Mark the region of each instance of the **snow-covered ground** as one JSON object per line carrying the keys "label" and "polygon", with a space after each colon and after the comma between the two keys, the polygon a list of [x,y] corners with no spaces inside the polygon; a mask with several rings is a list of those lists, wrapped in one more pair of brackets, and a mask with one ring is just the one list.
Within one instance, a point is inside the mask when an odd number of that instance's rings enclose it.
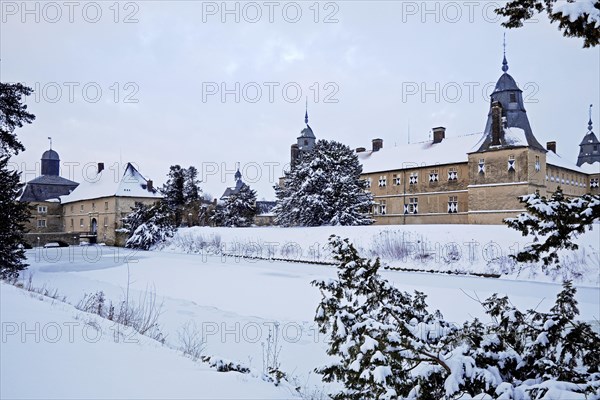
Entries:
{"label": "snow-covered ground", "polygon": [[[103,334],[98,344],[59,342],[58,346],[47,342],[34,343],[29,335],[24,342],[15,334],[2,341],[0,397],[120,397],[273,398],[294,398],[293,390],[262,381],[259,375],[263,368],[264,345],[268,340],[269,330],[278,322],[281,369],[294,378],[294,384],[318,399],[322,388],[329,389],[312,370],[327,361],[325,338],[317,331],[313,318],[321,294],[309,283],[315,279],[334,277],[335,267],[328,265],[185,253],[173,245],[161,251],[139,252],[102,246],[37,249],[27,251],[30,266],[26,274],[33,274],[33,285],[54,288],[74,305],[86,294],[102,290],[114,303],[124,298],[129,285],[130,298],[136,300],[145,290],[154,290],[164,305],[158,322],[166,336],[165,346],[143,337],[138,344],[114,343],[111,326],[99,321]],[[431,307],[441,310],[447,320],[459,324],[475,316],[485,319],[480,305],[471,298],[475,296],[483,299],[494,293],[506,294],[517,307],[548,311],[560,289],[560,283],[535,279],[493,278],[388,270],[383,274],[402,290],[426,292]],[[97,318],[80,312],[67,305],[51,305],[18,292],[16,288],[3,284],[0,288],[2,292],[1,315],[4,336],[6,322],[28,327],[52,323],[79,322]],[[219,235],[222,243],[235,239],[241,242],[249,238],[278,243],[294,242],[305,248],[310,244],[324,244],[332,228],[284,230],[277,228],[221,229],[196,228],[179,232],[183,234],[196,230],[205,235]],[[234,372],[220,373],[200,362],[195,363],[174,350],[180,346],[178,332],[191,320],[206,337],[204,354],[240,362],[258,373],[246,375]],[[462,243],[471,239],[484,243],[495,240],[502,247],[519,240],[518,234],[495,237],[497,227],[416,227],[409,227],[413,235],[423,234],[431,241],[453,238],[455,242]],[[589,279],[576,284],[582,320],[597,321],[600,317],[600,288]],[[367,227],[363,228],[335,228],[335,233],[353,238],[365,251],[382,228]],[[585,243],[598,253],[598,242],[591,237]],[[480,268],[474,260],[472,268]]]}

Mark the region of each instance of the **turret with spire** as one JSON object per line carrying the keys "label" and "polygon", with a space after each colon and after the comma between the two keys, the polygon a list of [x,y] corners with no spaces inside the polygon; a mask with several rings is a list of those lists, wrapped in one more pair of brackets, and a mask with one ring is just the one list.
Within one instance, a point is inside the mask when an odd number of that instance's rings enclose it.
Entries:
{"label": "turret with spire", "polygon": [[314,147],[316,142],[316,138],[312,130],[312,129],[308,123],[309,119],[308,114],[307,101],[306,101],[304,121],[306,127],[302,130],[300,135],[297,139],[297,143],[291,146],[291,163],[292,167],[296,163],[303,153],[311,151]]}
{"label": "turret with spire", "polygon": [[590,105],[589,110],[588,131],[579,145],[580,146],[580,150],[577,162],[577,165],[580,166],[586,163],[592,164],[596,162],[600,162],[600,142],[596,136],[593,131],[592,114],[592,105]]}
{"label": "turret with spire", "polygon": [[[485,138],[478,151],[479,152],[514,146],[527,146],[542,151],[546,151],[533,134],[524,105],[522,91],[517,85],[513,77],[507,72],[509,68],[506,56],[506,42],[504,41],[503,59],[501,69],[503,73],[498,80],[490,97],[490,109],[485,128]],[[504,133],[511,128],[520,128],[523,132],[523,137],[506,137]]]}

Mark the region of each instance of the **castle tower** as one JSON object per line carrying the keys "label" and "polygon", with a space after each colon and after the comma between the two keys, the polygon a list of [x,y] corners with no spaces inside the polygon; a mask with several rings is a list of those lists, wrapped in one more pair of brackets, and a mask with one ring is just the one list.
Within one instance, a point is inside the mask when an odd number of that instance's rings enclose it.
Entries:
{"label": "castle tower", "polygon": [[296,163],[303,153],[310,152],[314,147],[316,142],[316,138],[311,128],[308,124],[308,115],[307,108],[306,106],[305,117],[304,121],[307,126],[301,131],[301,135],[297,139],[297,143],[291,146],[291,163],[292,167]]}
{"label": "castle tower", "polygon": [[580,166],[586,163],[592,164],[596,162],[600,162],[600,142],[596,136],[593,131],[593,126],[591,116],[592,105],[590,105],[589,112],[588,131],[579,145],[580,146],[580,150],[577,162],[577,165]]}

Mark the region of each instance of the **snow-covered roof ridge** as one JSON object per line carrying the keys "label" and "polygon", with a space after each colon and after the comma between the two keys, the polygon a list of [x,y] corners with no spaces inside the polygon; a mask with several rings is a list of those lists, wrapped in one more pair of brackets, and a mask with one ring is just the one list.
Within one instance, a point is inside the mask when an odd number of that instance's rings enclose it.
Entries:
{"label": "snow-covered roof ridge", "polygon": [[547,164],[571,170],[577,172],[588,174],[595,174],[600,173],[600,163],[597,162],[593,164],[588,163],[584,164],[580,167],[574,163],[564,158],[552,151],[548,151],[546,156]]}
{"label": "snow-covered roof ridge", "polygon": [[125,197],[148,198],[154,198],[158,199],[163,198],[156,189],[148,187],[148,181],[135,167],[132,163],[127,163],[123,174],[118,180],[113,170],[109,171],[103,170],[97,173],[92,177],[86,177],[75,190],[68,195],[60,197],[63,204],[84,200],[106,197]]}
{"label": "snow-covered roof ridge", "polygon": [[387,148],[385,147],[377,151],[367,151],[358,153],[359,160],[363,166],[363,173],[369,173],[418,167],[430,166],[463,162],[468,162],[468,153],[476,150],[484,138],[483,133],[476,133],[444,138],[441,142],[434,144],[432,140]]}

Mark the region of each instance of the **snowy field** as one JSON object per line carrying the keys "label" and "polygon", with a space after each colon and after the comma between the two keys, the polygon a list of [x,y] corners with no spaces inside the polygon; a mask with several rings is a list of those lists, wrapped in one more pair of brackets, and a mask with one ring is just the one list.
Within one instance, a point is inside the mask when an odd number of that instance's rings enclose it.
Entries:
{"label": "snowy field", "polygon": [[[71,304],[76,304],[87,294],[103,291],[107,299],[116,303],[124,298],[129,288],[129,298],[135,301],[145,292],[154,290],[163,307],[158,323],[166,338],[163,345],[149,338],[133,334],[115,335],[115,324],[58,301],[39,301],[38,296],[1,283],[2,356],[0,363],[0,398],[299,398],[290,385],[277,386],[263,378],[265,349],[270,331],[278,324],[281,370],[287,373],[309,398],[323,398],[329,389],[312,370],[328,361],[325,339],[312,320],[321,294],[309,283],[315,279],[334,277],[336,270],[332,265],[211,255],[186,253],[173,242],[161,251],[139,252],[103,246],[29,250],[25,283],[31,274],[33,286],[54,289]],[[498,279],[475,276],[439,274],[387,270],[384,275],[402,290],[426,292],[430,306],[441,310],[447,320],[459,324],[476,316],[485,318],[481,307],[472,297],[486,298],[494,293],[506,294],[517,307],[548,311],[560,289],[560,282],[552,282],[549,276],[531,279],[528,274],[515,279],[515,273]],[[286,243],[293,242],[304,248],[314,243],[323,244],[333,228],[299,229],[259,228],[238,229],[193,228],[182,230],[179,235],[220,237],[221,243],[254,241]],[[429,241],[494,241],[502,248],[522,241],[519,235],[503,227],[414,226],[409,228],[412,235],[426,236]],[[250,373],[219,372],[200,361],[195,362],[178,351],[181,345],[178,333],[192,323],[207,338],[203,354],[239,363],[250,369]],[[598,263],[594,270],[586,263],[585,279],[576,284],[582,320],[593,321],[600,319],[600,290],[597,283]],[[362,249],[367,251],[382,228],[368,227],[355,229],[335,228],[336,233],[356,239]],[[484,257],[473,250],[473,260],[458,261],[476,271],[484,271]],[[582,246],[598,252],[598,229],[579,240]],[[413,267],[419,265],[413,258],[397,265]],[[453,268],[438,260],[439,270]],[[329,256],[323,252],[317,260],[326,261]],[[429,259],[428,265],[438,265]]]}

